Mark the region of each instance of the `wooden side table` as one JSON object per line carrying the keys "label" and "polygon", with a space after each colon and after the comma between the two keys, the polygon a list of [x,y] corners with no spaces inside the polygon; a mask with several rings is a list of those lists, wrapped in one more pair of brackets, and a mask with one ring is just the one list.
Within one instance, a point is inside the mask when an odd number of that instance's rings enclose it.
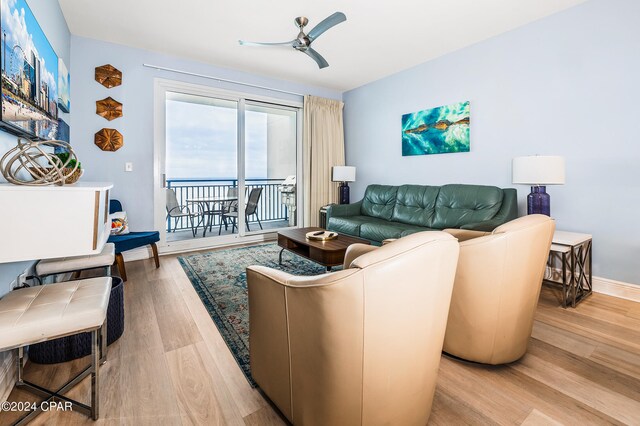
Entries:
{"label": "wooden side table", "polygon": [[[585,234],[562,231],[555,231],[550,251],[547,265],[551,271],[550,277],[545,277],[544,281],[562,285],[562,306],[565,308],[570,305],[575,308],[576,304],[592,293],[592,238],[591,234]],[[554,279],[556,264],[561,268],[560,279]]]}

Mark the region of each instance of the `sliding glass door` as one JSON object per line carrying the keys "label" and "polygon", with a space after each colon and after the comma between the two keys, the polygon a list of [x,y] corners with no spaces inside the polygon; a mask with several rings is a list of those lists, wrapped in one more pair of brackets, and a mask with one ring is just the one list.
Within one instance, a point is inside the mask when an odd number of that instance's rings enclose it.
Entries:
{"label": "sliding glass door", "polygon": [[252,232],[268,228],[282,228],[296,225],[296,208],[297,188],[296,184],[297,144],[297,109],[246,101],[245,106],[245,180],[247,199],[245,218],[246,232]]}
{"label": "sliding glass door", "polygon": [[156,222],[160,220],[160,209],[165,210],[162,222],[165,245],[187,248],[238,242],[238,238],[253,239],[276,230],[297,225],[298,208],[297,181],[299,159],[300,107],[294,103],[285,104],[263,99],[253,99],[245,95],[219,91],[204,87],[165,82],[160,88],[156,87],[156,132],[161,132],[163,137],[156,137],[156,149],[161,152],[157,157],[163,196],[156,193]]}
{"label": "sliding glass door", "polygon": [[236,198],[238,184],[237,151],[238,139],[237,135],[238,107],[237,101],[174,92],[166,92],[166,143],[165,180],[168,212],[166,224],[168,241],[177,241],[186,239],[222,235],[222,230],[227,235],[228,227],[220,230],[220,225],[224,223],[222,211],[230,202],[221,201],[236,189]]}

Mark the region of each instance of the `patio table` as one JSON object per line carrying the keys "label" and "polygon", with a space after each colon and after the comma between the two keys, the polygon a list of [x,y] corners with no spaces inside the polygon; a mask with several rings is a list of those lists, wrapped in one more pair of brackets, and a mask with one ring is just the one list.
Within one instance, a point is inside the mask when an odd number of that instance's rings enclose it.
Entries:
{"label": "patio table", "polygon": [[[203,197],[187,198],[186,201],[188,203],[195,203],[200,205],[205,213],[209,211],[208,218],[208,223],[204,223],[203,237],[207,236],[206,235],[206,230],[208,227],[211,231],[212,225],[212,220],[214,212],[219,212],[221,220],[223,220],[222,215],[224,212],[224,208],[223,210],[224,203],[230,203],[238,200],[238,196],[218,196],[216,197]],[[214,208],[217,203],[221,204],[220,210],[216,211]]]}

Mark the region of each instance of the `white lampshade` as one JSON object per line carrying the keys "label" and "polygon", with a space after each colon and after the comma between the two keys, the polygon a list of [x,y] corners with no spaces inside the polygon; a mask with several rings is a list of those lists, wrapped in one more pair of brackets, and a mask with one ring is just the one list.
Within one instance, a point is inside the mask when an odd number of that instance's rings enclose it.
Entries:
{"label": "white lampshade", "polygon": [[565,162],[563,157],[559,156],[525,156],[514,158],[512,164],[512,183],[516,184],[537,185],[557,185],[565,183]]}
{"label": "white lampshade", "polygon": [[332,171],[332,182],[354,182],[356,179],[356,167],[350,166],[333,166]]}

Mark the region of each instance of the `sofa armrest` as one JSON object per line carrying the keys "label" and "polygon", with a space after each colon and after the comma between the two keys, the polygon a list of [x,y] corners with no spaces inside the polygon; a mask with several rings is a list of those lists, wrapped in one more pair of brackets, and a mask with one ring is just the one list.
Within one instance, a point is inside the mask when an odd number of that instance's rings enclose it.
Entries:
{"label": "sofa armrest", "polygon": [[518,217],[517,200],[517,190],[513,188],[503,188],[504,194],[503,202],[501,208],[501,209],[498,213],[493,219],[500,219],[504,223],[514,220]]}
{"label": "sofa armrest", "polygon": [[493,219],[486,221],[468,224],[462,225],[459,229],[466,230],[478,231],[487,232],[492,232],[496,228],[506,222],[500,218],[493,218]]}
{"label": "sofa armrest", "polygon": [[517,191],[512,188],[506,188],[502,190],[504,194],[502,204],[500,209],[493,218],[487,221],[468,224],[461,226],[460,229],[464,229],[488,232],[492,232],[496,228],[501,225],[517,218]]}
{"label": "sofa armrest", "polygon": [[330,218],[335,216],[336,217],[355,216],[360,215],[362,201],[358,201],[358,202],[350,204],[335,204],[331,205],[327,208],[326,217],[327,225]]}

